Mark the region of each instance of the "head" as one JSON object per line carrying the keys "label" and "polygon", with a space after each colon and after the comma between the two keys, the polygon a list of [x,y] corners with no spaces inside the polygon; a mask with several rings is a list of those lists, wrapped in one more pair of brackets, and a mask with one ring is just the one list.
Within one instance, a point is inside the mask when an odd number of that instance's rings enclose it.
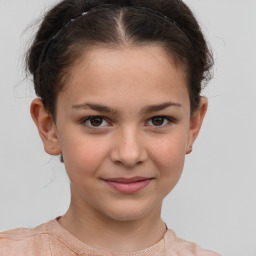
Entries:
{"label": "head", "polygon": [[[53,155],[63,154],[65,165],[73,187],[74,201],[84,202],[100,212],[106,211],[109,217],[121,220],[129,220],[142,217],[153,209],[159,208],[163,199],[177,183],[182,172],[185,154],[189,152],[191,147],[199,132],[207,106],[206,100],[200,96],[202,86],[209,77],[212,59],[199,26],[190,10],[183,2],[176,0],[167,0],[126,1],[116,0],[108,1],[64,0],[47,13],[27,56],[27,66],[34,78],[35,90],[39,98],[33,101],[31,107],[31,114],[38,127],[46,152]],[[114,188],[118,178],[136,179],[136,186],[147,185],[138,191],[128,192],[126,185]],[[133,7],[146,7],[160,13],[161,16],[147,10]],[[175,21],[178,25],[166,20],[164,16]],[[98,8],[101,4],[112,4],[108,6]],[[150,184],[138,181],[143,178]],[[119,7],[120,3],[131,7]],[[68,22],[76,16],[75,22]],[[86,15],[79,16],[87,11]]]}

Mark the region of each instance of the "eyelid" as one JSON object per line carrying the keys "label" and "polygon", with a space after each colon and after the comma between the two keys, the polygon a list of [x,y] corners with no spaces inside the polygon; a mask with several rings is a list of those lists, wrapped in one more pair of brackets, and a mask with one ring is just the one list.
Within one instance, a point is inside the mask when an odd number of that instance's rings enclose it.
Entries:
{"label": "eyelid", "polygon": [[110,124],[110,122],[106,117],[98,115],[93,115],[95,116],[89,116],[82,119],[80,123],[88,128],[96,129],[100,129],[104,128],[108,126],[111,126],[109,125],[99,126],[87,125],[85,124],[87,120],[88,121],[94,118],[103,118],[101,119],[109,124]]}
{"label": "eyelid", "polygon": [[173,124],[177,122],[178,121],[174,118],[169,116],[160,115],[156,115],[158,116],[154,116],[148,119],[147,122],[148,123],[150,121],[154,118],[165,118],[163,119],[167,120],[168,123],[164,125],[156,126],[158,125],[147,125],[150,126],[157,128],[163,128],[171,124]]}

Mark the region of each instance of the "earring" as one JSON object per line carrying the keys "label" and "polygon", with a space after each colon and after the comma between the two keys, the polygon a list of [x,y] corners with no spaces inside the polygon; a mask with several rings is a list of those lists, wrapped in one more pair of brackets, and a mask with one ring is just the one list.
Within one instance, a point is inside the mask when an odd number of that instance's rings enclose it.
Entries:
{"label": "earring", "polygon": [[186,154],[190,154],[191,153],[193,149],[192,144],[187,151]]}
{"label": "earring", "polygon": [[63,163],[64,163],[63,153],[62,155],[61,153],[60,158],[60,162]]}

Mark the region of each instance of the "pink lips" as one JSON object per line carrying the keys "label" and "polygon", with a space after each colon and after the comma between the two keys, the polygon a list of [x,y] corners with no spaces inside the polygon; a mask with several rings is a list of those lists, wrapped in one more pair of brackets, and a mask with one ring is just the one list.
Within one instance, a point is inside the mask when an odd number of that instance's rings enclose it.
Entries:
{"label": "pink lips", "polygon": [[130,194],[131,193],[135,193],[141,190],[148,185],[151,180],[152,180],[151,178],[139,177],[134,177],[132,178],[120,178],[108,179],[104,179],[105,182],[110,186],[116,190],[122,193]]}

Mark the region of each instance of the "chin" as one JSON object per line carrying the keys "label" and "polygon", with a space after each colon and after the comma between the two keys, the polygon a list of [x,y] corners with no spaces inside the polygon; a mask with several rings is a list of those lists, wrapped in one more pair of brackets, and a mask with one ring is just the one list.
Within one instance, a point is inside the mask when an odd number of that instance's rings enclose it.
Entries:
{"label": "chin", "polygon": [[152,205],[146,205],[142,203],[132,203],[130,204],[126,202],[126,204],[119,203],[121,204],[116,203],[116,205],[106,211],[108,216],[112,219],[116,221],[135,221],[141,219],[146,215],[150,213],[153,209]]}
{"label": "chin", "polygon": [[140,219],[145,215],[143,214],[139,214],[136,212],[130,212],[126,213],[122,212],[116,212],[114,213],[110,213],[112,214],[108,216],[114,220],[117,221],[123,221],[121,222],[130,221],[135,221]]}

